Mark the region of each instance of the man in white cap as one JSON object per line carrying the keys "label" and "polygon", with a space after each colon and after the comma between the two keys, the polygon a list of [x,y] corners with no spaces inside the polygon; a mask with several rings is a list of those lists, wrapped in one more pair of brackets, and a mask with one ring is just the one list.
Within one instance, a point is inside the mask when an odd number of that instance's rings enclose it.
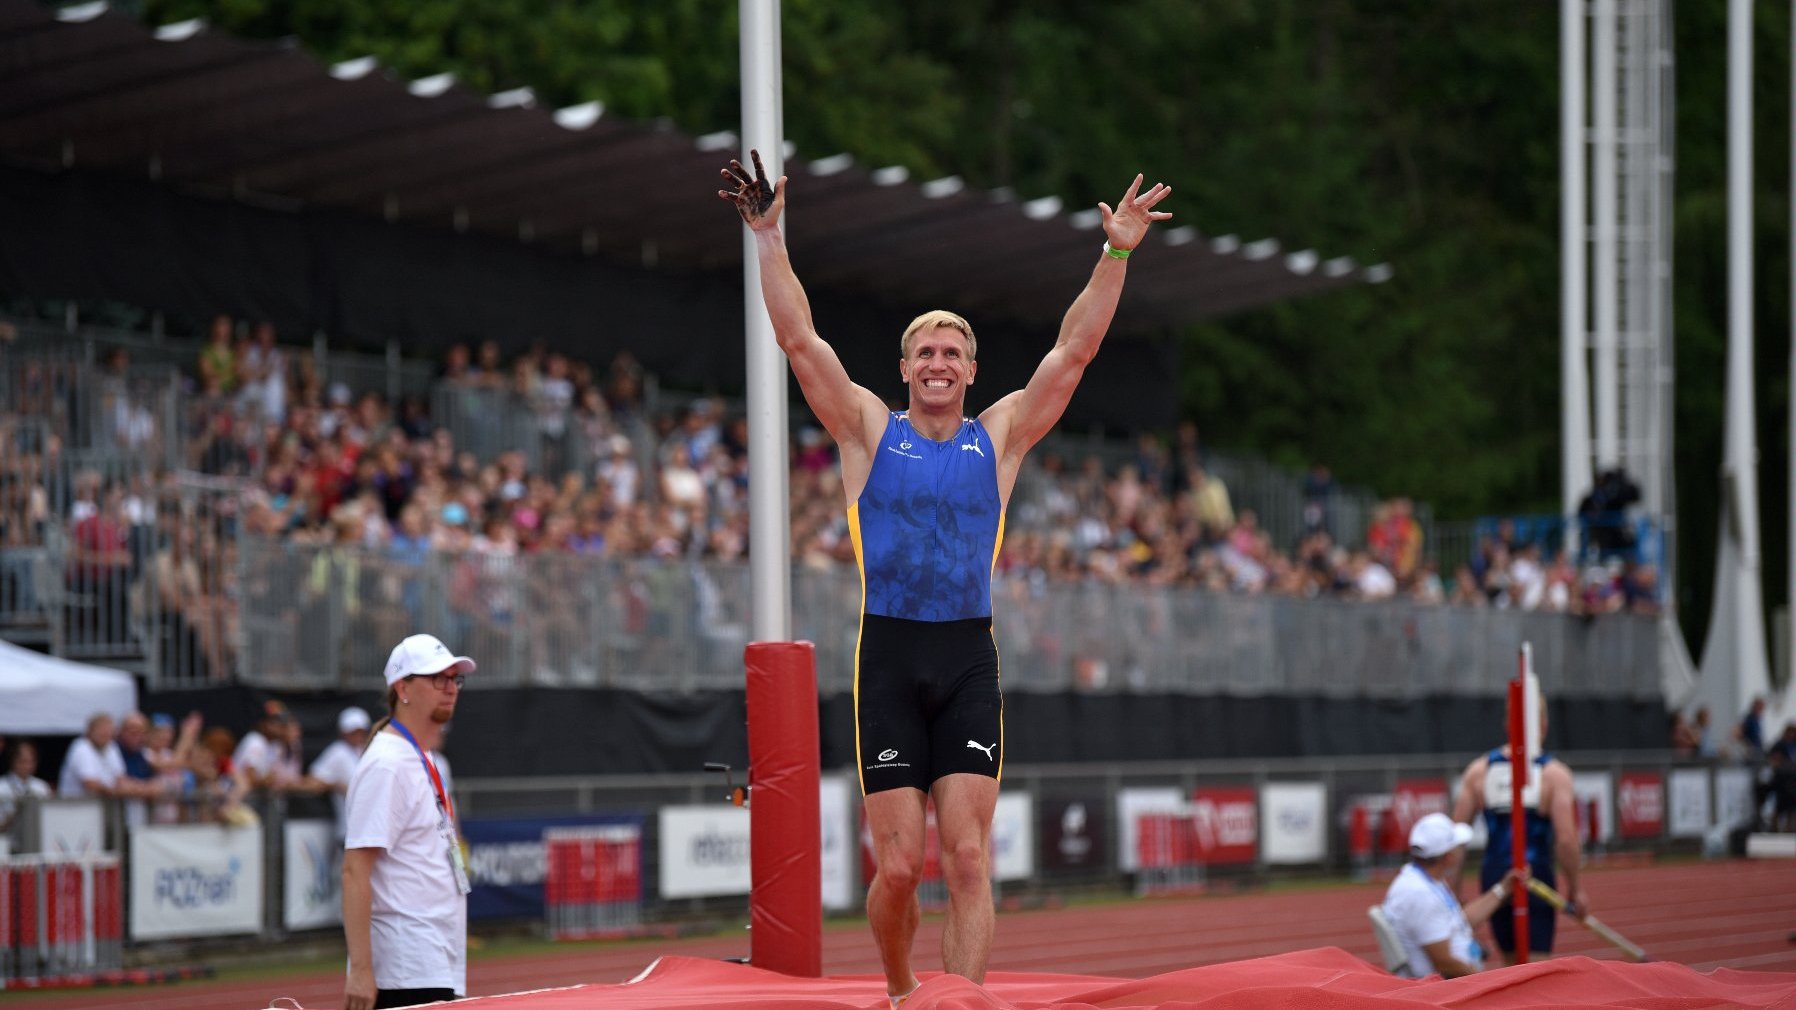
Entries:
{"label": "man in white cap", "polygon": [[351,778],[345,802],[346,835],[342,878],[343,916],[349,957],[344,1010],[411,1006],[460,997],[466,993],[466,917],[469,883],[455,824],[453,801],[430,754],[440,743],[444,725],[450,721],[466,675],[477,668],[473,660],[452,654],[436,637],[423,634],[409,636],[393,650],[384,673],[390,716],[377,723]]}
{"label": "man in white cap", "polygon": [[1482,950],[1473,936],[1474,927],[1488,920],[1510,895],[1514,873],[1462,908],[1448,881],[1456,879],[1474,829],[1439,812],[1427,814],[1415,822],[1409,837],[1411,861],[1405,865],[1389,887],[1382,908],[1408,955],[1404,975],[1417,978],[1433,973],[1452,979],[1482,970]]}
{"label": "man in white cap", "polygon": [[367,743],[371,720],[369,715],[363,708],[352,706],[341,710],[337,722],[339,737],[325,748],[308,770],[308,786],[330,794],[334,810],[336,838],[340,843],[345,836],[344,797],[363,750]]}

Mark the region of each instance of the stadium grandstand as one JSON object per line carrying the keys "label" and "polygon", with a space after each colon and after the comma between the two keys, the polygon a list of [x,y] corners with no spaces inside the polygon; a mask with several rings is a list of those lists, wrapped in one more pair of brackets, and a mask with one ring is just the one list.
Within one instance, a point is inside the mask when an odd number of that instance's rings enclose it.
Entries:
{"label": "stadium grandstand", "polygon": [[[724,1002],[756,999],[733,939],[672,943],[676,933],[740,919],[750,895],[749,815],[725,796],[752,769],[743,655],[750,642],[750,463],[738,225],[705,188],[743,138],[612,118],[597,103],[545,110],[527,89],[480,95],[445,76],[401,81],[368,59],[325,64],[295,45],[239,38],[196,21],[149,26],[114,6],[0,2],[0,222],[0,306],[0,679],[0,732],[51,784],[107,714],[130,749],[155,758],[137,785],[0,799],[0,989],[173,982],[203,1007],[282,996],[279,979],[257,979],[254,994],[181,981],[204,962],[286,949],[336,962],[295,1004],[336,1006],[341,990],[340,812],[312,763],[351,723],[344,710],[385,711],[377,673],[401,638],[424,629],[479,663],[442,754],[468,855],[474,932],[500,945],[527,931],[587,950],[605,977],[478,975],[476,996],[592,980],[612,1006],[664,1006],[708,987]],[[1360,885],[1399,873],[1416,820],[1447,810],[1466,760],[1498,743],[1521,642],[1546,690],[1553,748],[1574,766],[1584,859],[1613,867],[1602,898],[1651,890],[1660,857],[1742,852],[1754,828],[1796,827],[1796,786],[1734,712],[1676,714],[1666,664],[1668,529],[1620,468],[1595,481],[1574,515],[1508,513],[1450,522],[1402,488],[1365,488],[1212,444],[1177,410],[1177,326],[1392,278],[1397,268],[1178,226],[1158,235],[1062,425],[1034,451],[1017,479],[992,577],[1009,734],[992,858],[994,893],[1020,919],[1094,896],[1162,896],[1167,909],[1280,880],[1355,879],[1338,909],[1265,911],[1328,926],[1129,966],[1071,957],[1040,964],[1000,945],[989,992],[945,975],[926,979],[927,1006],[1098,1003],[1103,984],[1191,968],[1179,991],[1254,991],[1240,959],[1273,954],[1292,983],[1366,1002],[1388,994]],[[871,336],[840,352],[851,374],[882,376],[915,301],[967,306],[990,345],[1040,346],[1095,255],[1097,212],[791,150],[785,170],[811,188],[791,246],[827,328]],[[786,470],[792,637],[815,648],[823,908],[860,915],[872,866],[852,765],[861,584],[834,443],[793,395]],[[1772,1006],[1747,974],[1657,966],[1655,992]],[[1691,945],[1684,964],[1796,971],[1778,926],[1758,924],[1751,952]],[[1757,915],[1796,893],[1759,869],[1709,887]],[[814,1005],[871,1006],[877,982],[781,981]],[[1607,963],[1577,986],[1536,973],[1544,1000],[1571,1000],[1639,979]],[[1021,386],[1031,358],[981,364],[982,395]],[[828,938],[833,975],[878,971],[863,932],[854,951]],[[952,238],[970,219],[988,238],[984,255],[955,259]],[[245,772],[248,736],[280,755],[266,778]],[[947,901],[937,852],[920,894],[931,916]],[[1151,981],[1129,982],[1107,1006],[1156,1006]],[[669,941],[664,962],[619,942]],[[1664,917],[1644,908],[1622,925],[1645,930]]]}

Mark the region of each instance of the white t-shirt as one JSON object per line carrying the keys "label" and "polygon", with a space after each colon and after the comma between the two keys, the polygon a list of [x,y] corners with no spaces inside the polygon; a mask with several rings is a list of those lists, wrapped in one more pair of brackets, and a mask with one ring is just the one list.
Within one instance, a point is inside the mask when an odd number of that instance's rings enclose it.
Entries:
{"label": "white t-shirt", "polygon": [[1481,956],[1475,948],[1473,933],[1462,908],[1445,884],[1428,875],[1419,865],[1412,862],[1405,865],[1388,889],[1383,906],[1384,913],[1396,932],[1408,956],[1409,977],[1421,977],[1437,970],[1423,948],[1427,944],[1450,939],[1449,952],[1454,958],[1482,970]]}
{"label": "white t-shirt", "polygon": [[109,743],[103,751],[96,748],[87,737],[83,736],[76,740],[67,753],[62,768],[57,789],[58,794],[66,798],[85,797],[91,795],[82,784],[86,781],[97,781],[108,787],[115,785],[126,773],[123,756],[116,743]]}
{"label": "white t-shirt", "polygon": [[[360,758],[360,752],[344,740],[338,739],[327,746],[311,766],[309,772],[311,776],[334,787],[348,787]],[[346,826],[344,815],[344,794],[333,787],[330,796],[335,814],[335,829],[339,841],[343,838]]]}
{"label": "white t-shirt", "polygon": [[384,731],[375,735],[354,770],[346,800],[346,849],[375,848],[384,850],[372,868],[371,951],[376,986],[381,989],[448,988],[459,994],[466,994],[466,899],[456,882],[449,847],[457,843],[418,753],[402,736]]}
{"label": "white t-shirt", "polygon": [[297,781],[300,777],[298,756],[290,753],[286,747],[266,737],[258,731],[250,731],[241,739],[232,759],[233,766],[254,772],[257,777],[279,783]]}
{"label": "white t-shirt", "polygon": [[52,792],[48,783],[35,777],[23,778],[10,773],[0,778],[0,823],[4,823],[12,819],[18,808],[27,797],[34,797],[40,799],[51,797]]}

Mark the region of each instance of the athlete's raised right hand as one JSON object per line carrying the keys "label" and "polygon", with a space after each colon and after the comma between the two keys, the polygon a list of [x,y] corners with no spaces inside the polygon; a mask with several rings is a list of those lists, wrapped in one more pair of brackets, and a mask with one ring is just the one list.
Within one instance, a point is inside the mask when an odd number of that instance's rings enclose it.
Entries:
{"label": "athlete's raised right hand", "polygon": [[768,182],[765,170],[757,150],[750,150],[751,158],[756,172],[752,178],[740,161],[733,159],[720,173],[730,189],[718,190],[719,197],[734,203],[743,220],[752,230],[761,231],[776,227],[785,202],[786,177],[782,176],[775,185]]}

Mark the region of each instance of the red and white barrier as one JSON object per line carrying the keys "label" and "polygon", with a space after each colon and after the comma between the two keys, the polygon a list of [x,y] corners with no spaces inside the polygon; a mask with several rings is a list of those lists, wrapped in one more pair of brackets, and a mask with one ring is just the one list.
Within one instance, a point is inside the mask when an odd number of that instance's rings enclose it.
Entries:
{"label": "red and white barrier", "polygon": [[0,961],[5,969],[5,986],[31,988],[89,984],[97,974],[121,969],[124,926],[122,880],[118,860],[114,855],[73,859],[30,855],[12,857],[0,863],[0,892],[6,900],[0,908]]}
{"label": "red and white barrier", "polygon": [[1137,866],[1135,891],[1137,895],[1171,894],[1201,889],[1205,881],[1205,867],[1201,856],[1196,823],[1191,809],[1188,805],[1183,810],[1147,812],[1139,815],[1136,822],[1136,848]]}
{"label": "red and white barrier", "polygon": [[643,897],[641,870],[641,829],[633,824],[604,826],[549,828],[544,833],[546,864],[544,890],[547,925],[553,939],[582,939],[627,935],[640,928]]}

